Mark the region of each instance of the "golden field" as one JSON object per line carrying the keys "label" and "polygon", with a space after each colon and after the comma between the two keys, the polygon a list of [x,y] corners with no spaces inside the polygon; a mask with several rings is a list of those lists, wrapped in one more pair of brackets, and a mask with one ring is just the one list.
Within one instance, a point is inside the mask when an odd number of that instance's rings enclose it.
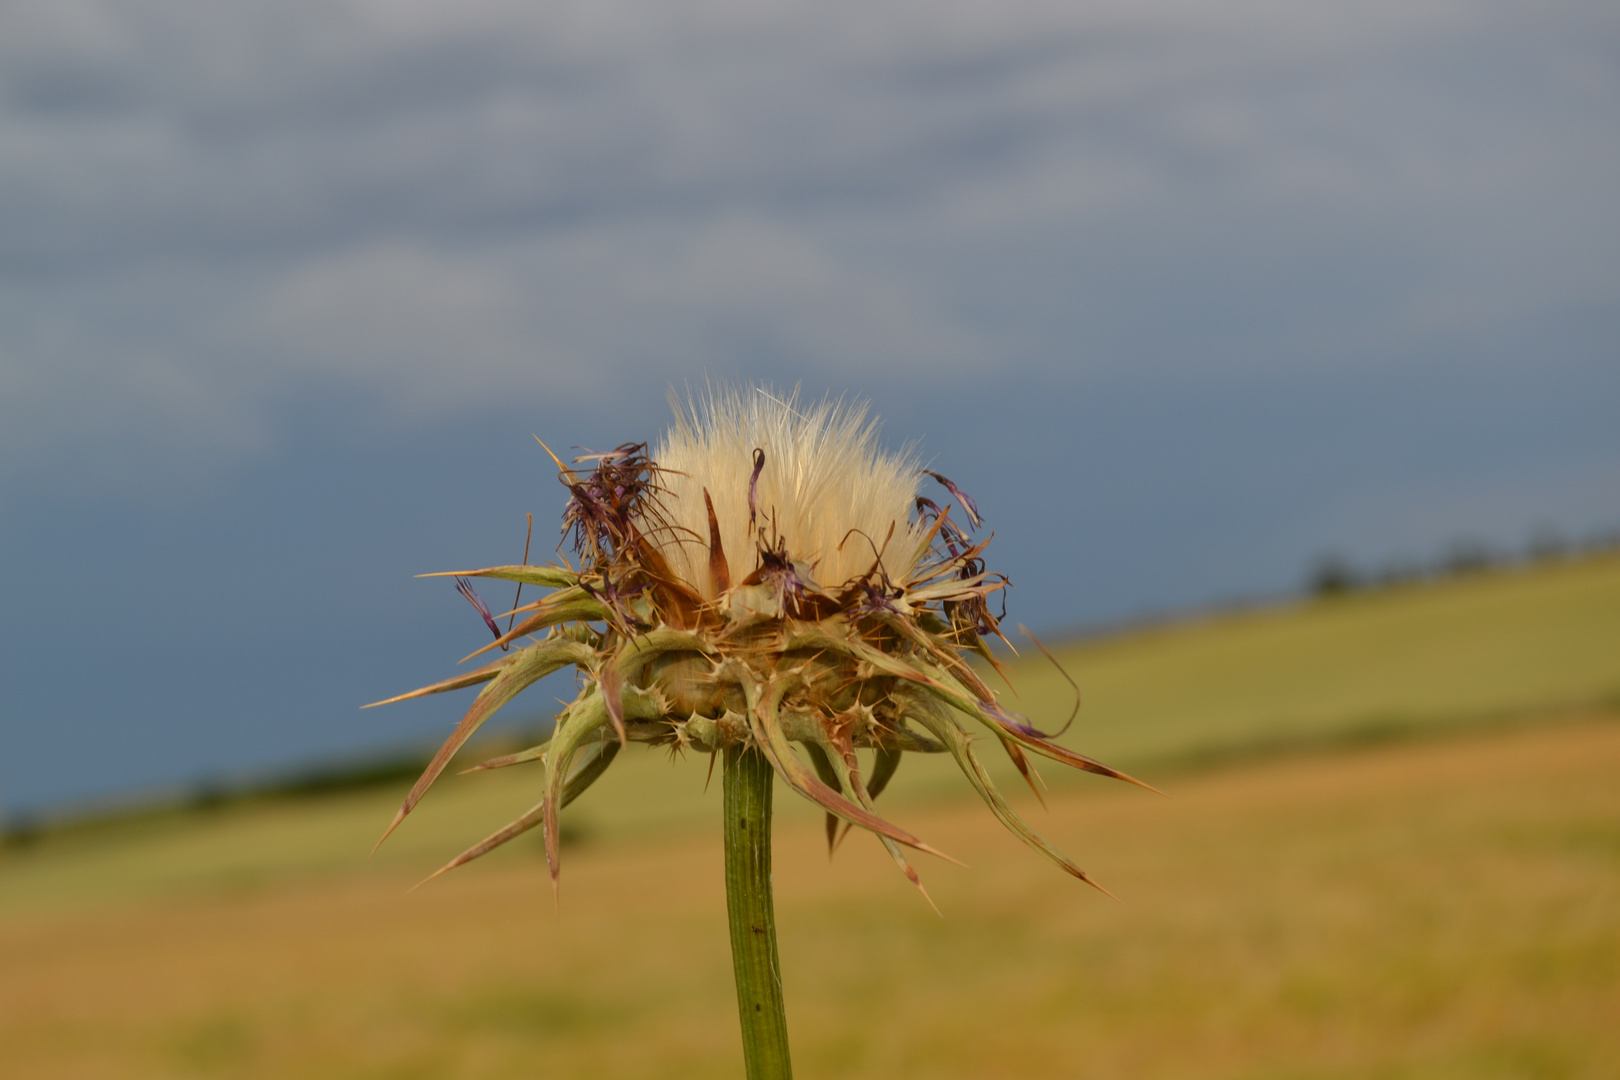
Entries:
{"label": "golden field", "polygon": [[[1620,1045],[1620,560],[1609,556],[1139,630],[1058,649],[1086,690],[1086,707],[1066,742],[1158,782],[1169,799],[1094,778],[1055,775],[1044,812],[1026,791],[1016,800],[1033,822],[1119,896],[1117,902],[1072,881],[1008,836],[940,762],[907,763],[886,802],[895,819],[971,866],[919,865],[943,919],[918,897],[869,838],[854,835],[829,864],[816,814],[779,788],[776,879],[784,976],[797,1071],[802,1077],[1485,1078],[1613,1076]],[[656,1077],[741,1075],[718,852],[717,791],[702,792],[704,764],[646,752],[620,763],[568,814],[560,907],[554,908],[535,837],[411,893],[411,883],[533,800],[521,770],[459,778],[431,796],[374,860],[365,856],[403,792],[364,792],[150,815],[49,836],[0,856],[0,1073],[8,1077]],[[1043,723],[1066,714],[1066,687],[1036,665],[1018,665],[1015,706]]]}

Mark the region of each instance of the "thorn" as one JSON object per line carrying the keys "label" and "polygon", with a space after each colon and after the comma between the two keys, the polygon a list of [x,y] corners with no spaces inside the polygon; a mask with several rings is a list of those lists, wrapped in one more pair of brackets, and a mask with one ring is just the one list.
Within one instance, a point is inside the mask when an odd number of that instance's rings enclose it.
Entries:
{"label": "thorn", "polygon": [[1167,793],[1148,783],[1128,774],[1115,770],[1111,770],[1106,774],[1112,778],[1121,780],[1138,787],[1142,788],[1162,797],[1171,798]]}
{"label": "thorn", "polygon": [[1101,892],[1116,902],[1121,902],[1119,898],[1083,871],[1079,871],[1076,875],[1079,879]]}
{"label": "thorn", "polygon": [[969,869],[969,865],[920,840],[916,846],[917,850],[933,855],[960,868]]}
{"label": "thorn", "polygon": [[405,818],[408,812],[408,804],[401,807],[390,824],[374,846],[370,856],[374,856],[376,852],[391,834]]}
{"label": "thorn", "polygon": [[560,472],[568,473],[572,472],[538,436],[534,435],[536,442],[540,444],[545,451],[552,459],[557,466]]}
{"label": "thorn", "polygon": [[931,896],[922,884],[919,879],[914,877],[913,883],[925,900],[934,911],[936,915],[942,919],[944,918],[943,912],[933,900]]}
{"label": "thorn", "polygon": [[454,860],[440,868],[407,889],[407,895],[416,891],[428,883],[460,865],[459,861]]}

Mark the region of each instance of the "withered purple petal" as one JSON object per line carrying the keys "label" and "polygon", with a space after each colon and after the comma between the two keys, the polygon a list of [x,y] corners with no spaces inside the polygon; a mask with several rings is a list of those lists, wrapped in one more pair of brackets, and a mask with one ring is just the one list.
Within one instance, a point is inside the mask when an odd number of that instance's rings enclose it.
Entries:
{"label": "withered purple petal", "polygon": [[497,640],[501,637],[502,633],[490,610],[466,578],[458,576],[455,580],[456,589],[475,607]]}
{"label": "withered purple petal", "polygon": [[950,480],[941,474],[928,470],[922,470],[928,475],[946,487],[957,500],[968,516],[972,527],[977,528],[983,522],[975,501]]}

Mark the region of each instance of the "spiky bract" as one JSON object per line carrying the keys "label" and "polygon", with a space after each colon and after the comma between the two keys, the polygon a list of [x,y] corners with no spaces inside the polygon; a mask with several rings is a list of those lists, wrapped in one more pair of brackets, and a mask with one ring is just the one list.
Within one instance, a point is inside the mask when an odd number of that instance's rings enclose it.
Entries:
{"label": "spiky bract", "polygon": [[[755,745],[788,785],[826,810],[830,844],[840,821],[874,832],[909,879],[919,881],[901,849],[934,849],[876,814],[873,803],[906,752],[949,753],[998,818],[1026,842],[1084,881],[1088,875],[1027,826],[991,783],[962,721],[973,720],[998,740],[1027,780],[1034,776],[1026,751],[1095,773],[1131,779],[1065,747],[1002,708],[965,654],[995,662],[983,640],[1001,631],[987,600],[1006,580],[985,570],[977,507],[947,479],[920,471],[912,455],[884,453],[863,408],[828,402],[806,407],[758,389],[716,392],[683,410],[654,456],[640,443],[556,465],[571,495],[562,524],[581,559],[581,566],[502,566],[458,573],[548,587],[549,595],[513,610],[523,621],[492,643],[512,650],[488,666],[389,700],[394,701],[484,683],[467,714],[408,794],[389,831],[409,813],[457,751],[487,718],[524,688],[564,666],[578,669],[584,686],[542,745],[483,763],[481,769],[538,761],[545,772],[540,800],[532,810],[450,862],[447,871],[540,824],[554,884],[558,873],[557,811],[589,787],[629,740],[713,753],[730,746]],[[955,498],[966,522],[916,491],[923,475],[935,476]],[[858,749],[873,750],[871,769],[862,769]]]}

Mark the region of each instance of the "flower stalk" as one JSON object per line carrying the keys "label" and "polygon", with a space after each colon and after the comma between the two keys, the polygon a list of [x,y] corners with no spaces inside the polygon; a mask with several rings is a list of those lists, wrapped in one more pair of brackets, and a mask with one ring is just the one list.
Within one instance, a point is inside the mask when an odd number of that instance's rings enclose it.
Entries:
{"label": "flower stalk", "polygon": [[772,766],[762,753],[749,747],[731,746],[724,750],[723,799],[725,870],[728,919],[747,1080],[788,1080],[791,1076],[784,1003],[775,927],[771,868]]}

